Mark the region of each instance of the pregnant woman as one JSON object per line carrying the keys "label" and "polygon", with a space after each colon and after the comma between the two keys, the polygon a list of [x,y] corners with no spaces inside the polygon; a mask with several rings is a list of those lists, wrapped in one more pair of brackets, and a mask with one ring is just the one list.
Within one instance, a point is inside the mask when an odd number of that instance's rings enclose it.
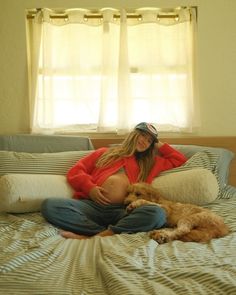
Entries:
{"label": "pregnant woman", "polygon": [[162,171],[167,170],[181,165],[186,161],[186,157],[166,143],[159,142],[157,131],[153,125],[143,122],[137,125],[126,138],[121,145],[115,147],[98,149],[77,162],[68,172],[67,179],[69,183],[75,191],[74,199],[46,199],[42,205],[42,213],[46,220],[62,229],[61,235],[66,238],[85,239],[94,236],[109,236],[122,233],[128,233],[145,232],[162,227],[166,223],[166,218],[164,210],[157,206],[147,205],[134,209],[129,215],[126,211],[123,202],[126,195],[127,188],[130,183],[143,182],[151,183],[153,179]]}

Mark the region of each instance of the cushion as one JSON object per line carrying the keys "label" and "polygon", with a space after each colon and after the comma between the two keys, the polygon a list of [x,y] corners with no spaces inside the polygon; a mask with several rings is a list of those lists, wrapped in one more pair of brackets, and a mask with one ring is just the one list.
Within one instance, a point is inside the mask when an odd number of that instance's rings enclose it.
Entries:
{"label": "cushion", "polygon": [[[70,185],[68,184],[65,176],[61,175],[23,174],[10,174],[0,177],[0,211],[12,213],[20,213],[40,211],[42,201],[47,198],[52,198],[56,197],[69,198],[73,197],[74,192]],[[155,187],[168,199],[187,203],[200,204],[208,203],[214,200],[217,196],[219,187],[215,177],[208,169],[194,169],[172,173],[157,177],[152,184]]]}
{"label": "cushion", "polygon": [[[222,161],[218,158],[222,158],[221,154],[215,152],[214,148],[210,149],[207,148],[207,149],[197,152],[192,156],[188,159],[186,163],[179,167],[168,170],[161,173],[160,172],[160,176],[163,175],[171,173],[189,170],[197,168],[203,168],[208,170],[212,172],[216,178],[219,186],[218,199],[228,199],[236,196],[236,188],[232,187],[228,185],[224,182],[219,174],[219,167],[223,166],[218,164]],[[228,169],[229,167],[229,162],[228,164]]]}
{"label": "cushion", "polygon": [[213,155],[217,156],[215,164],[218,176],[218,179],[220,183],[221,188],[222,187],[228,184],[229,169],[230,165],[231,162],[234,157],[234,153],[231,151],[227,149],[223,148],[211,147],[192,145],[173,145],[174,149],[175,148],[184,154],[187,158],[191,158],[194,154],[201,152],[207,152],[212,154]]}
{"label": "cushion", "polygon": [[[0,210],[14,213],[39,211],[43,199],[50,197],[68,197],[72,195],[67,192],[72,190],[67,183],[64,176],[71,167],[82,157],[88,155],[92,151],[75,151],[52,153],[27,153],[7,151],[0,151],[0,175],[4,175],[0,177]],[[226,190],[224,184],[222,184],[219,178],[218,171],[219,154],[214,153],[208,150],[204,150],[196,153],[191,157],[188,160],[184,165],[161,173],[157,178],[174,173],[185,172],[195,169],[204,168],[213,174],[218,184],[218,198],[228,198],[232,195],[231,190]],[[208,175],[205,179],[201,179],[201,192],[204,184],[206,188],[206,180],[210,181],[211,185],[207,191],[202,195],[195,196],[197,191],[192,185],[193,198],[200,203],[204,198],[206,202],[210,202],[214,195],[212,182],[214,182],[212,177]],[[190,185],[188,185],[188,191],[185,191],[184,196],[190,198]],[[193,183],[196,184],[194,177],[186,179],[192,179]],[[153,183],[155,185],[156,178]],[[209,192],[209,196],[205,195]],[[182,197],[179,201],[183,201]],[[178,190],[173,188],[176,192]]]}
{"label": "cushion", "polygon": [[206,169],[202,168],[197,168],[188,170],[170,173],[155,178],[152,184],[166,199],[179,202],[196,204],[197,205],[202,205],[213,201],[217,198],[219,190],[219,186],[216,178],[212,172]]}
{"label": "cushion", "polygon": [[11,173],[26,174],[46,174],[61,175],[65,175],[67,172],[78,160],[92,152],[90,149],[85,151],[72,151],[52,153],[30,153],[7,151],[0,151],[0,175],[3,175]]}
{"label": "cushion", "polygon": [[40,211],[41,204],[44,199],[57,197],[70,198],[72,197],[74,192],[70,185],[68,184],[65,176],[61,175],[53,175],[25,174],[8,174],[0,177],[0,212],[18,213],[33,212]]}

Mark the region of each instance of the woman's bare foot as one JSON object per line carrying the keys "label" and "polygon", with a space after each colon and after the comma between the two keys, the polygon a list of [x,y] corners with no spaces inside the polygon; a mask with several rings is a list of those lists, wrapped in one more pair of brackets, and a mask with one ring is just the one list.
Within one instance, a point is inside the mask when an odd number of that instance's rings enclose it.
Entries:
{"label": "woman's bare foot", "polygon": [[[94,236],[88,236],[72,233],[74,232],[65,231],[61,231],[60,233],[62,237],[72,239],[88,239],[92,237]],[[96,236],[104,237],[109,236],[115,235],[114,234],[111,230],[107,229],[108,230],[105,230],[95,235]]]}
{"label": "woman's bare foot", "polygon": [[112,230],[106,229],[108,230],[105,230],[95,235],[97,236],[106,237],[106,236],[110,236],[114,235],[114,232],[110,231]]}
{"label": "woman's bare foot", "polygon": [[60,233],[62,237],[72,239],[87,239],[91,237],[89,236],[88,236],[72,233],[74,232],[65,231],[61,231]]}

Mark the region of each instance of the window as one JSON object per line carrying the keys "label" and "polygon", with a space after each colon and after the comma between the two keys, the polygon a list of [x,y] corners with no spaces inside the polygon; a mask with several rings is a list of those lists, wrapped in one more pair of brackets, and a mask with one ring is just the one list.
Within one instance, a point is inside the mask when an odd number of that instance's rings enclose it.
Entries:
{"label": "window", "polygon": [[31,123],[33,132],[79,131],[125,132],[141,121],[147,121],[158,125],[158,131],[191,131],[197,124],[197,117],[196,98],[194,94],[194,38],[196,22],[195,8],[181,8],[166,10],[141,8],[131,13],[124,10],[118,11],[114,9],[102,9],[95,13],[80,9],[70,9],[62,12],[46,9],[40,9],[28,15],[27,26],[30,88]]}

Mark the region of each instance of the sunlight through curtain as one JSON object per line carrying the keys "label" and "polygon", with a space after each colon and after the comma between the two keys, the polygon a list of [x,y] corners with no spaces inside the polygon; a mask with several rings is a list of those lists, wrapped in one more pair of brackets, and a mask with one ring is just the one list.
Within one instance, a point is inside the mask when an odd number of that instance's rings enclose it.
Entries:
{"label": "sunlight through curtain", "polygon": [[[49,9],[43,9],[37,12],[36,16],[40,14],[43,17],[35,17],[27,22],[28,32],[36,32],[28,35],[28,46],[30,86],[34,91],[30,92],[32,123],[32,131],[36,133],[78,131],[116,132],[121,134],[127,132],[136,124],[141,121],[147,121],[157,125],[159,131],[185,131],[190,132],[199,125],[197,101],[194,88],[194,41],[196,26],[196,20],[195,9],[187,8],[179,8],[165,11],[155,8],[142,8],[128,14],[125,10],[107,9],[100,9],[96,15],[85,9],[69,9],[59,13]],[[40,30],[35,30],[33,26],[38,26],[41,18]]]}
{"label": "sunlight through curtain", "polygon": [[34,128],[35,107],[36,97],[38,97],[38,90],[37,88],[38,84],[39,70],[40,50],[42,27],[43,21],[42,16],[42,12],[38,11],[34,18],[29,18],[27,21],[27,27],[26,25],[27,32],[27,36],[28,70],[28,79],[29,99],[30,127],[32,131]]}

